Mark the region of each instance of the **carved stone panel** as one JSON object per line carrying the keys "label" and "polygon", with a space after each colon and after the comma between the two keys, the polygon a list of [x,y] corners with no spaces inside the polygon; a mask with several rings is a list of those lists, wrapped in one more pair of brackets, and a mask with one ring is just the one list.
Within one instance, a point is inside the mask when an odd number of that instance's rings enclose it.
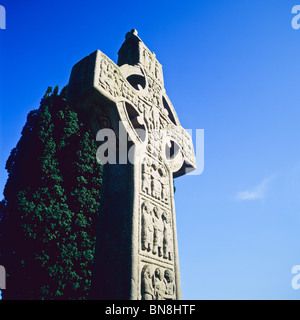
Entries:
{"label": "carved stone panel", "polygon": [[174,239],[173,234],[173,228],[171,214],[170,210],[146,198],[141,197],[141,211],[140,246],[140,252],[142,255],[163,261],[167,263],[172,263],[173,255],[173,243]]}
{"label": "carved stone panel", "polygon": [[173,269],[161,267],[161,266],[150,264],[145,263],[145,264],[142,263],[143,266],[141,270],[141,289],[140,296],[141,300],[176,300],[176,287]]}

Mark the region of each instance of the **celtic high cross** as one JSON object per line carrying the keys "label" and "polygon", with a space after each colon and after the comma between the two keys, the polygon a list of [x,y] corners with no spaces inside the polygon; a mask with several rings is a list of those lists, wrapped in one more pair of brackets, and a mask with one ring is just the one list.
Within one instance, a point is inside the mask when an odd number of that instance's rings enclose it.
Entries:
{"label": "celtic high cross", "polygon": [[[73,67],[69,83],[69,98],[71,103],[87,122],[100,141],[99,148],[104,146],[111,147],[113,143],[108,144],[109,135],[102,139],[108,131],[116,134],[115,161],[109,161],[104,165],[103,182],[101,194],[91,296],[95,299],[156,300],[175,300],[181,298],[181,292],[175,212],[173,179],[182,175],[196,168],[193,144],[190,136],[181,126],[175,111],[164,89],[162,66],[156,58],[155,54],[148,49],[138,36],[136,30],[127,33],[125,41],[119,50],[118,65],[111,61],[108,57],[98,50],[82,60]],[[124,131],[130,138],[124,140]]]}

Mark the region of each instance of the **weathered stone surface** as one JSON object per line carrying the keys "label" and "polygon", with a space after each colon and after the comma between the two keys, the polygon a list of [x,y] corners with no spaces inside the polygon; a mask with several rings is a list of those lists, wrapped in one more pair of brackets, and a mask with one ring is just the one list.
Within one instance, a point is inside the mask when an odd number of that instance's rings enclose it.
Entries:
{"label": "weathered stone surface", "polygon": [[[104,128],[111,128],[117,135],[117,150],[119,155],[116,164],[105,163],[95,258],[92,299],[139,299],[148,300],[181,299],[181,294],[174,197],[173,179],[182,175],[196,167],[193,146],[190,135],[181,127],[175,111],[165,91],[162,68],[154,53],[149,50],[137,35],[136,29],[126,34],[126,39],[119,52],[118,66],[100,51],[96,51],[76,64],[73,68],[69,84],[69,98],[75,108],[80,111],[95,133]],[[120,120],[131,141],[128,146],[124,146],[121,135]],[[123,164],[124,155],[131,148],[132,163]]]}

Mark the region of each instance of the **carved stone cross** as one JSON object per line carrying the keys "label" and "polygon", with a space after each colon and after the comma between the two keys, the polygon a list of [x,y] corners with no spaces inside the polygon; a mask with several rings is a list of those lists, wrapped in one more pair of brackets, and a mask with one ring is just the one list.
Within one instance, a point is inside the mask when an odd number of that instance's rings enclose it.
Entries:
{"label": "carved stone cross", "polygon": [[[193,144],[190,136],[181,126],[174,109],[164,89],[162,67],[156,58],[155,54],[148,49],[137,35],[136,29],[127,33],[125,41],[119,51],[118,66],[99,50],[86,57],[73,67],[69,83],[69,98],[72,104],[86,120],[96,135],[100,129],[111,129],[117,136],[116,150],[119,154],[116,163],[105,163],[96,244],[91,297],[95,299],[156,300],[173,300],[181,298],[181,294],[174,196],[173,178],[178,177],[196,168]],[[128,134],[130,143],[124,148],[123,130]],[[131,161],[124,164],[124,151],[127,155],[130,146]]]}

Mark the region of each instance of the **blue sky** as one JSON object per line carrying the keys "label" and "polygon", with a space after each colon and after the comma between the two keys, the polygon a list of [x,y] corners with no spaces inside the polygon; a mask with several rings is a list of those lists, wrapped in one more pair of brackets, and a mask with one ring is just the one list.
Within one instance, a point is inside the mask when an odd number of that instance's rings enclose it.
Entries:
{"label": "blue sky", "polygon": [[154,1],[148,2],[104,1],[88,0],[81,2],[72,0],[16,1],[0,1],[7,10],[7,30],[0,30],[0,187],[1,194],[7,177],[4,167],[11,150],[17,143],[28,112],[37,107],[48,86],[66,86],[73,65],[98,48],[116,62],[118,50],[127,31],[135,28],[146,45],[155,52],[163,67],[166,91],[176,110],[181,123],[186,129],[205,129],[205,168],[202,175],[181,177],[176,180],[176,210],[183,299],[300,299],[300,292],[291,287],[292,266],[300,264],[300,83],[300,31],[292,28],[292,6],[300,4],[295,0],[264,0]]}

